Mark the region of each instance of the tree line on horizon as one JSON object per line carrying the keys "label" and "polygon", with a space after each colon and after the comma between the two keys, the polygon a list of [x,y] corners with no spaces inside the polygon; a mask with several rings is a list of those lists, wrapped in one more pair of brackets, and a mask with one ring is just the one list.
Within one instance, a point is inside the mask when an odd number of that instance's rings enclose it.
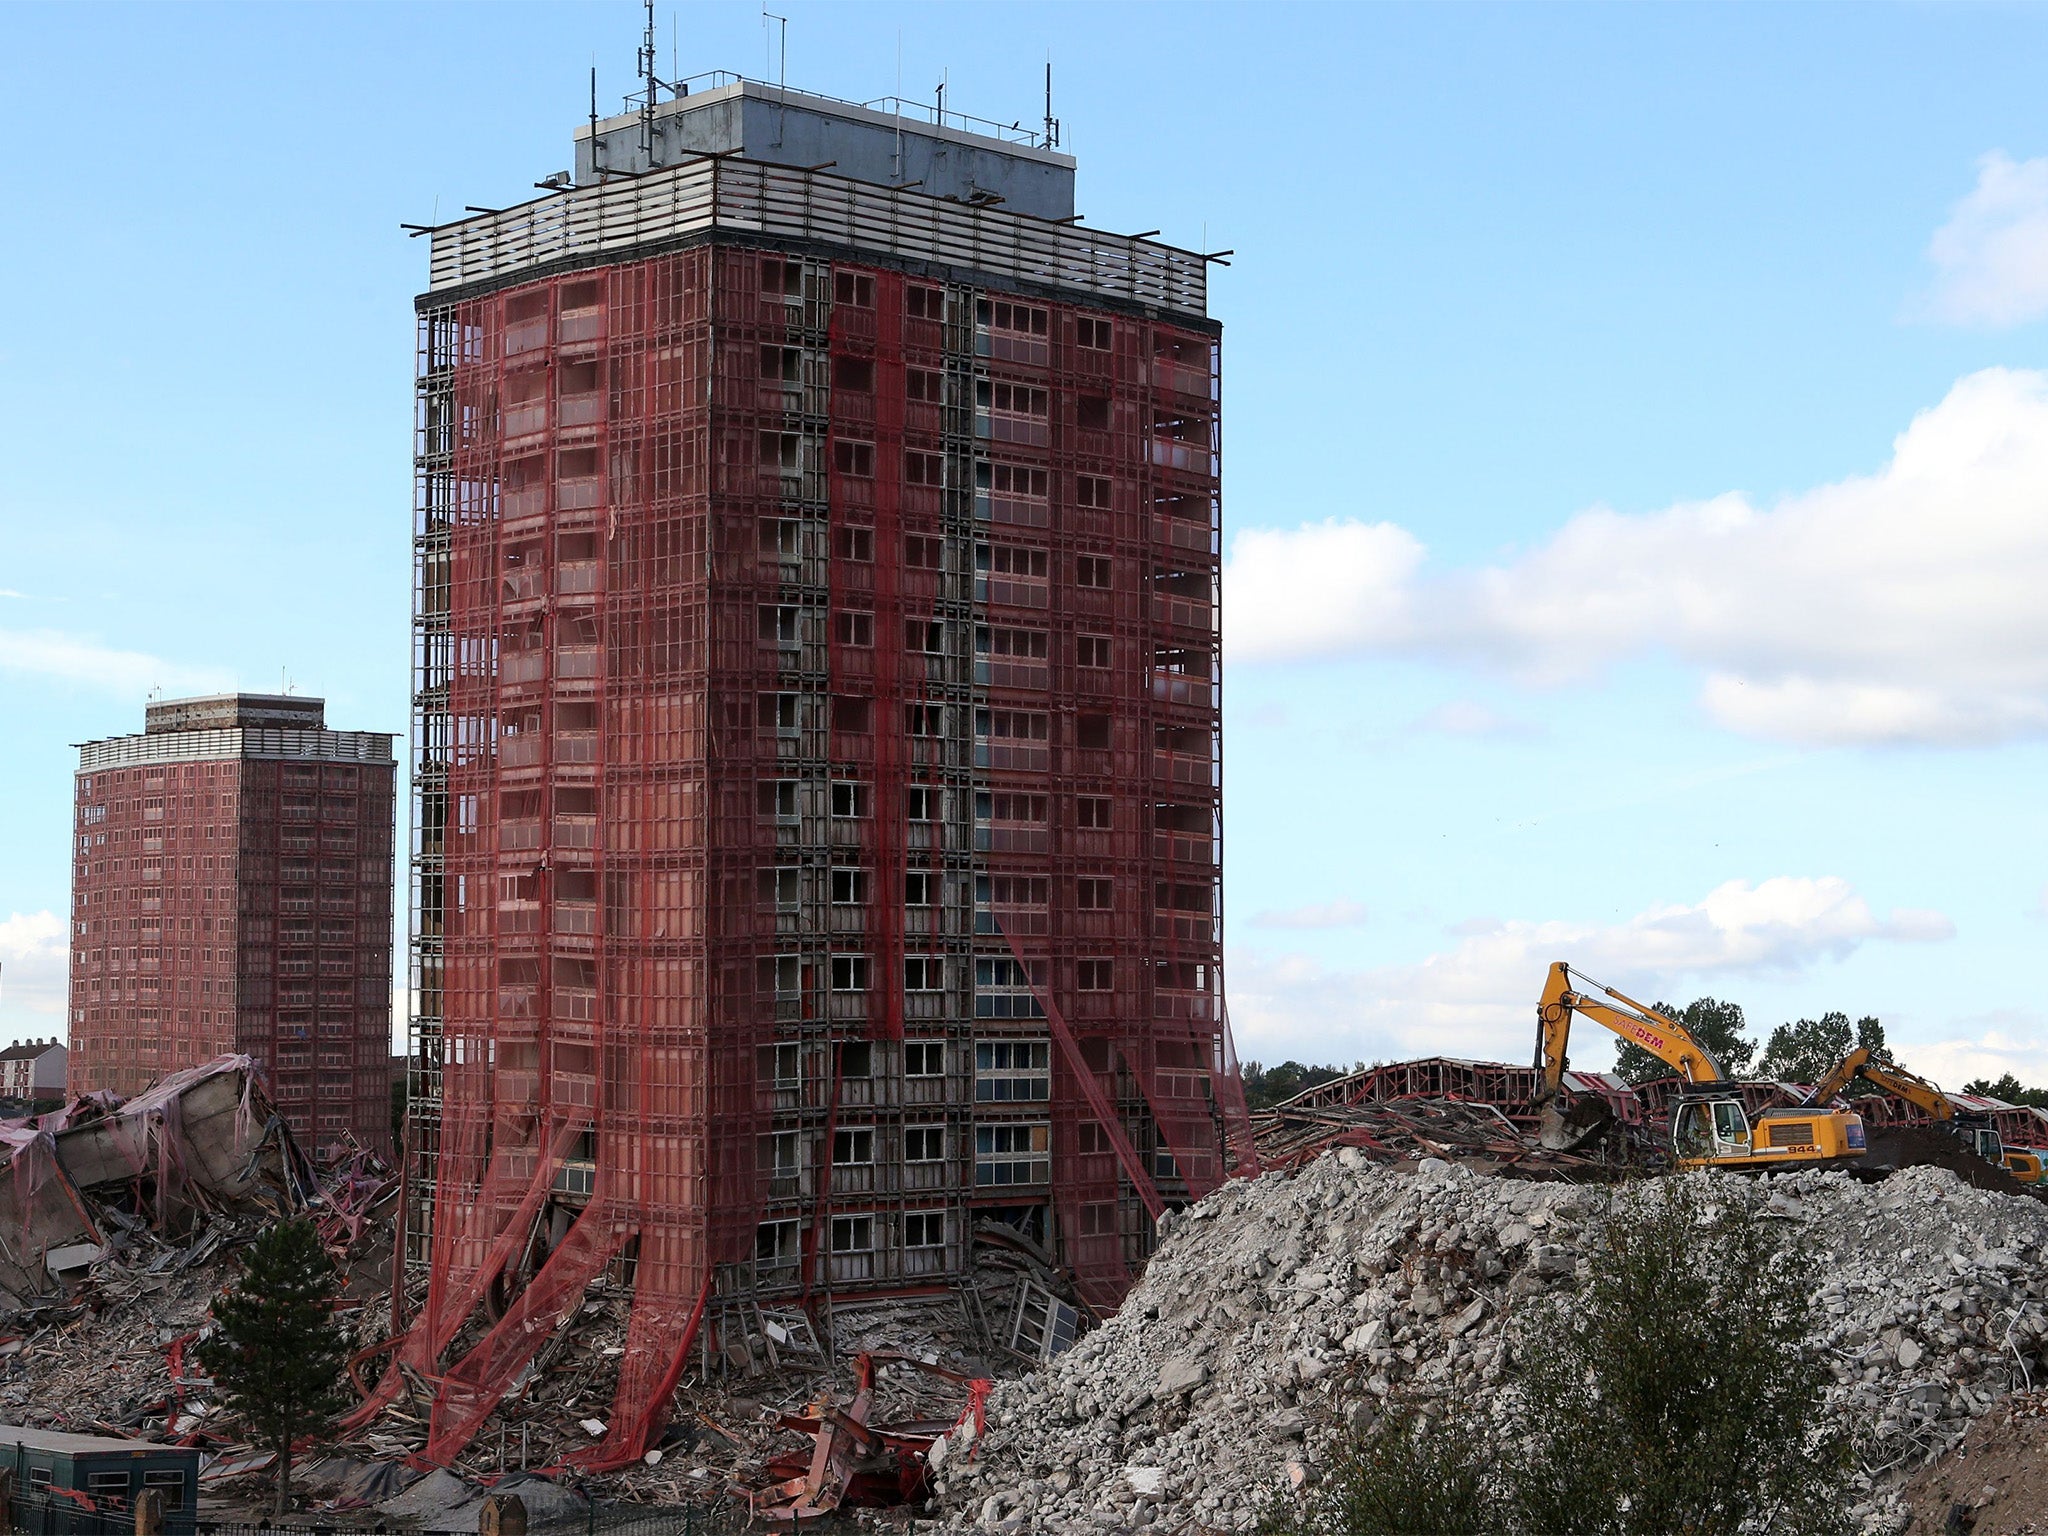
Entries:
{"label": "tree line on horizon", "polygon": [[[1655,1010],[1683,1024],[1732,1077],[1813,1084],[1852,1048],[1864,1046],[1880,1052],[1886,1050],[1886,1032],[1877,1016],[1865,1016],[1852,1023],[1846,1013],[1836,1011],[1775,1026],[1759,1050],[1740,1005],[1703,996],[1684,1006],[1656,1002]],[[1247,1103],[1252,1110],[1269,1109],[1308,1089],[1367,1068],[1367,1063],[1315,1065],[1289,1060],[1270,1067],[1253,1060],[1241,1064]],[[2010,1104],[2048,1108],[2048,1088],[2024,1085],[2009,1071],[1996,1079],[1980,1078],[1964,1083],[1961,1092],[1995,1098]],[[1643,1048],[1624,1041],[1619,1044],[1614,1071],[1633,1087],[1672,1075],[1669,1067]],[[1849,1092],[1871,1091],[1859,1082]]]}

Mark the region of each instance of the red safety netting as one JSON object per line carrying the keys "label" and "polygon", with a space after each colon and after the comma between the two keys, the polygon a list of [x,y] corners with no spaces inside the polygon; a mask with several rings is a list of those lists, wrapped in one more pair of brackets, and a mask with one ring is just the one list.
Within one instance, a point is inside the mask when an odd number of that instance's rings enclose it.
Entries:
{"label": "red safety netting", "polygon": [[427,1458],[456,1455],[601,1271],[631,1281],[629,1339],[598,1465],[639,1455],[690,1358],[716,1359],[742,1292],[817,1303],[852,1292],[938,1288],[966,1275],[977,1218],[1041,1225],[1095,1305],[1112,1306],[1151,1247],[1151,1217],[1244,1167],[1243,1106],[1222,1012],[1216,355],[1213,338],[1161,324],[782,253],[706,247],[542,280],[427,310],[422,325],[422,851],[419,990],[431,1018],[438,1117],[415,1137],[415,1209],[432,1234],[428,1299],[367,1414],[395,1395],[403,1366],[438,1384]]}

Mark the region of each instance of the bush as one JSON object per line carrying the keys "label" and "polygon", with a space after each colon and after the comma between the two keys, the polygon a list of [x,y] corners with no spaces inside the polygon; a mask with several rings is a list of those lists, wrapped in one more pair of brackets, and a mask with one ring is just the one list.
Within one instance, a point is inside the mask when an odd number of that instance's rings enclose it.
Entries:
{"label": "bush", "polygon": [[1680,1531],[1696,1536],[1785,1531],[1821,1536],[1844,1529],[1848,1435],[1822,1402],[1830,1375],[1812,1349],[1814,1265],[1781,1225],[1754,1212],[1717,1178],[1700,1176],[1640,1186],[1612,1201],[1584,1287],[1530,1308],[1515,1328],[1516,1375],[1496,1427],[1454,1417],[1425,1434],[1411,1415],[1394,1415],[1378,1432],[1339,1451],[1315,1494],[1293,1502],[1270,1529],[1326,1536],[1378,1536],[1427,1531],[1436,1536],[1618,1536]]}
{"label": "bush", "polygon": [[1481,1470],[1488,1460],[1478,1452],[1478,1436],[1466,1422],[1456,1419],[1434,1425],[1412,1410],[1392,1413],[1376,1431],[1345,1446],[1327,1469],[1319,1486],[1300,1500],[1277,1505],[1259,1528],[1267,1536],[1447,1536],[1490,1536],[1508,1531],[1501,1509],[1489,1496]]}

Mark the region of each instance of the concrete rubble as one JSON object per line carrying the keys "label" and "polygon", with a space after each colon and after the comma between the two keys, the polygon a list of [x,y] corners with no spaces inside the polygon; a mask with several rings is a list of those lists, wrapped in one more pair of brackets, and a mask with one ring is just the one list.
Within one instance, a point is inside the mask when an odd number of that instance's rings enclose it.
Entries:
{"label": "concrete rubble", "polygon": [[71,1294],[84,1276],[158,1238],[181,1238],[213,1216],[232,1213],[280,1216],[302,1209],[314,1188],[313,1172],[270,1103],[248,1057],[223,1056],[207,1064],[172,1074],[130,1100],[104,1093],[83,1097],[45,1115],[0,1123],[0,1274],[0,1314]]}
{"label": "concrete rubble", "polygon": [[[1609,1192],[1575,1185],[1490,1178],[1433,1157],[1410,1169],[1373,1163],[1362,1149],[1343,1148],[1300,1169],[1231,1184],[1175,1219],[1144,1277],[1115,1318],[1033,1376],[995,1387],[981,1433],[962,1425],[929,1455],[944,1528],[1058,1532],[1247,1530],[1276,1491],[1311,1480],[1336,1436],[1372,1425],[1390,1400],[1454,1399],[1489,1411],[1508,1379],[1507,1334],[1518,1307],[1576,1281]],[[1898,1489],[1912,1470],[1958,1443],[1973,1422],[2014,1390],[2048,1381],[2048,1203],[1968,1187],[1946,1170],[1922,1166],[1871,1185],[1837,1172],[1799,1172],[1768,1179],[1714,1178],[1716,1198],[1750,1203],[1792,1226],[1821,1253],[1823,1348],[1836,1379],[1830,1397],[1851,1418],[1860,1464],[1857,1516],[1871,1532],[1898,1529]]]}

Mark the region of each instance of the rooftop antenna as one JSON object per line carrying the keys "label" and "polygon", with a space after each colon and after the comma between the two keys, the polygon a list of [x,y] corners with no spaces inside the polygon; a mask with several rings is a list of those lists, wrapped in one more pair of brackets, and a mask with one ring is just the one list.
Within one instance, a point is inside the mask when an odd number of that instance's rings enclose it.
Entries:
{"label": "rooftop antenna", "polygon": [[591,158],[593,178],[599,177],[602,169],[599,160],[597,76],[594,60],[590,69],[590,96],[589,107]]}
{"label": "rooftop antenna", "polygon": [[942,72],[942,78],[936,89],[936,126],[944,128],[945,98],[949,68]]}
{"label": "rooftop antenna", "polygon": [[895,143],[892,182],[900,182],[905,179],[902,132],[903,102],[901,97],[902,85],[902,32],[900,26],[897,31],[896,64],[896,86],[893,107],[895,118]]}
{"label": "rooftop antenna", "polygon": [[1045,148],[1058,148],[1060,124],[1053,114],[1052,64],[1048,55],[1045,70],[1045,114],[1044,118]]}
{"label": "rooftop antenna", "polygon": [[787,18],[767,11],[764,3],[762,9],[762,22],[764,29],[770,20],[780,23],[780,52],[777,83],[778,87],[777,132],[772,147],[779,148],[783,145],[783,133],[786,115],[786,101],[781,98],[786,89]]}
{"label": "rooftop antenna", "polygon": [[641,104],[641,148],[649,166],[653,165],[653,119],[658,87],[655,9],[654,0],[644,0],[645,23],[642,44],[638,52],[638,72],[643,78],[644,94]]}

